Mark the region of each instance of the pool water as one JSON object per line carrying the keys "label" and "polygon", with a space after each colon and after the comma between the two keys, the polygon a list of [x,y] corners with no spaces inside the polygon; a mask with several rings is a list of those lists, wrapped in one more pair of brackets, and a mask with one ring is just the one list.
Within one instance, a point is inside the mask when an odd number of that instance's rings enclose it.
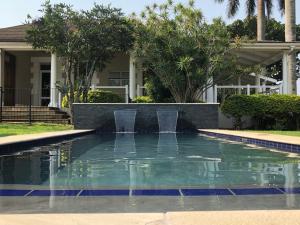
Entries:
{"label": "pool water", "polygon": [[6,155],[0,156],[0,185],[36,185],[44,187],[72,189],[137,188],[146,188],[153,189],[206,187],[210,188],[223,187],[300,187],[300,155],[282,152],[215,139],[197,134],[114,134],[108,135],[95,134],[54,145],[34,148],[12,155]]}

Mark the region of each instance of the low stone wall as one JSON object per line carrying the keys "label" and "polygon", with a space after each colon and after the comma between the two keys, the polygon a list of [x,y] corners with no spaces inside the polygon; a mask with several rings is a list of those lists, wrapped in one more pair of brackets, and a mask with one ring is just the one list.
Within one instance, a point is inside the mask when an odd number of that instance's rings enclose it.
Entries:
{"label": "low stone wall", "polygon": [[178,110],[179,114],[177,128],[178,131],[194,131],[198,129],[217,129],[219,124],[218,111],[219,104],[74,104],[74,123],[75,129],[97,129],[103,132],[115,132],[114,110],[134,109],[137,110],[136,118],[135,131],[140,132],[156,132],[160,129],[158,127],[157,110]]}

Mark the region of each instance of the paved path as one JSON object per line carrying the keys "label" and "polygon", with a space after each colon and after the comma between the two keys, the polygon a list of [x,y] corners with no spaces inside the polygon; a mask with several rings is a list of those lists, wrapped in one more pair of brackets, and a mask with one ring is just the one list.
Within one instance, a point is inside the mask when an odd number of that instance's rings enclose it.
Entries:
{"label": "paved path", "polygon": [[6,145],[18,143],[34,141],[50,138],[61,137],[69,135],[83,134],[86,133],[93,131],[91,130],[69,130],[67,131],[63,131],[51,132],[34,134],[18,135],[9,136],[0,138],[0,146],[2,145]]}
{"label": "paved path", "polygon": [[256,132],[238,131],[229,130],[211,129],[200,129],[199,131],[211,132],[220,134],[224,134],[242,137],[246,138],[250,138],[262,140],[271,141],[282,143],[291,144],[300,145],[300,137],[287,136],[283,135],[269,134]]}
{"label": "paved path", "polygon": [[42,214],[20,215],[1,215],[0,220],[0,225],[31,225],[35,224],[52,225],[112,225],[190,225],[300,225],[300,211],[222,211],[212,211],[210,212],[172,212],[164,213],[116,214],[48,214],[50,215]]}

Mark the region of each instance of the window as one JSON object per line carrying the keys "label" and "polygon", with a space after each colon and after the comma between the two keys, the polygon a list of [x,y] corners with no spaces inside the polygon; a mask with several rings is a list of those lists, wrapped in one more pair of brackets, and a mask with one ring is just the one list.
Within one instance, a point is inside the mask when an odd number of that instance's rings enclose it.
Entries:
{"label": "window", "polygon": [[110,72],[109,75],[109,86],[122,86],[129,85],[129,72]]}

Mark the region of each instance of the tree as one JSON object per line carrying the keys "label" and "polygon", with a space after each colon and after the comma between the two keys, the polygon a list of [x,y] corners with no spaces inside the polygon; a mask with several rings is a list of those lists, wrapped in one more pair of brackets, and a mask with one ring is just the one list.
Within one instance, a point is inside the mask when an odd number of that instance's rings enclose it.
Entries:
{"label": "tree", "polygon": [[[256,22],[256,16],[249,16],[251,17],[247,17],[243,20],[237,20],[232,23],[228,25],[228,29],[231,34],[231,38],[233,39],[237,37],[242,37],[251,40],[255,40],[256,38],[257,23]],[[266,21],[266,29],[265,36],[267,40],[278,41],[280,41],[284,42],[285,38],[285,26],[281,22],[277,21],[273,18],[271,18]]]}
{"label": "tree", "polygon": [[[292,42],[296,41],[296,5],[295,0],[285,0],[285,41],[288,42]],[[297,90],[297,85],[296,87],[297,82],[296,71],[296,54],[295,52],[291,52],[288,56],[288,80],[289,92],[292,94],[296,94]]]}
{"label": "tree", "polygon": [[[266,39],[265,35],[266,27],[265,23],[266,21],[266,14],[267,12],[268,19],[272,13],[273,7],[273,1],[271,0],[247,0],[246,3],[246,10],[248,17],[253,16],[255,11],[255,8],[257,8],[257,41],[262,41]],[[240,1],[238,0],[228,0],[228,17],[230,17],[235,16],[240,6]],[[278,0],[280,8],[280,9],[283,13],[284,10],[284,6],[283,1],[285,0]],[[214,1],[223,3],[225,1],[223,0],[216,0]]]}
{"label": "tree", "polygon": [[[73,109],[72,104],[82,99],[86,103],[88,91],[91,85],[91,81],[96,70],[101,72],[112,59],[117,52],[126,52],[132,47],[133,41],[133,28],[129,21],[119,9],[108,6],[99,5],[95,4],[91,10],[83,11],[75,11],[71,6],[64,4],[57,4],[51,5],[49,0],[45,2],[41,11],[43,14],[42,18],[34,19],[29,18],[29,23],[33,24],[27,32],[27,41],[32,44],[33,48],[45,50],[55,54],[63,60],[63,70],[66,80],[65,88],[72,115]],[[82,94],[83,98],[79,98]]]}
{"label": "tree", "polygon": [[81,84],[79,87],[82,90],[78,91],[83,93],[83,101],[86,102],[87,94],[90,87],[92,79],[96,70],[100,72],[105,68],[108,63],[112,60],[116,53],[121,52],[125,53],[132,48],[133,42],[133,27],[129,21],[119,9],[109,6],[95,5],[92,9],[87,11],[82,11],[76,18],[74,23],[78,31],[78,36],[81,41],[79,52],[80,61],[79,65],[79,73]]}
{"label": "tree", "polygon": [[181,4],[173,5],[172,0],[162,5],[154,5],[151,7],[147,7],[140,17],[135,16],[133,19],[136,25],[136,41],[134,51],[136,55],[143,58],[145,68],[158,76],[163,85],[170,90],[173,97],[176,102],[197,102],[205,90],[216,82],[225,77],[230,79],[233,66],[233,59],[228,56],[228,53],[232,47],[229,33],[224,22],[219,19],[215,19],[212,24],[207,24],[204,20],[201,12],[194,7],[194,3],[192,0],[187,7]]}
{"label": "tree", "polygon": [[77,31],[73,25],[74,19],[78,14],[73,10],[71,6],[64,4],[56,4],[52,6],[48,0],[42,6],[41,12],[43,16],[37,19],[32,19],[32,17],[28,16],[28,23],[31,23],[31,28],[27,32],[26,38],[28,42],[32,44],[33,48],[38,49],[49,51],[53,54],[57,54],[61,58],[63,66],[63,76],[65,77],[67,90],[71,112],[73,114],[72,104],[74,101],[74,84],[72,80],[72,74],[74,70],[74,66],[78,60],[77,55],[79,54],[80,44],[81,40],[79,40]]}

